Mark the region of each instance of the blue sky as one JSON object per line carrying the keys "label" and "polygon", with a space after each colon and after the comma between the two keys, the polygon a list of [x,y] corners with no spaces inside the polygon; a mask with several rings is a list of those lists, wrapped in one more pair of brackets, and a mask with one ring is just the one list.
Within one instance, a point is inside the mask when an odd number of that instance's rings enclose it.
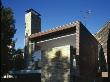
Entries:
{"label": "blue sky", "polygon": [[4,6],[11,7],[14,13],[14,17],[16,21],[15,26],[16,24],[17,31],[14,38],[16,38],[18,39],[16,43],[16,48],[23,48],[24,46],[24,33],[25,25],[24,27],[25,22],[24,20],[25,10],[32,8],[38,12],[42,15],[41,18],[42,26],[41,24],[42,30],[47,30],[51,28],[72,22],[78,20],[82,21],[85,24],[84,18],[85,14],[86,11],[91,10],[91,14],[89,16],[86,20],[86,26],[91,33],[93,34],[97,32],[109,19],[110,21],[110,0],[2,0]]}

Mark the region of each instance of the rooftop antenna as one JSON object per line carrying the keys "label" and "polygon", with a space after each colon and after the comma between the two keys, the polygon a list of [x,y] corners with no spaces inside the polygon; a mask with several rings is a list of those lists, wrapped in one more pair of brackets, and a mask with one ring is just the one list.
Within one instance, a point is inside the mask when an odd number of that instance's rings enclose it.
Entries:
{"label": "rooftop antenna", "polygon": [[87,19],[90,17],[91,13],[91,10],[88,10],[84,11],[79,11],[83,13],[83,17],[82,15],[85,25],[84,23],[85,27],[87,23]]}

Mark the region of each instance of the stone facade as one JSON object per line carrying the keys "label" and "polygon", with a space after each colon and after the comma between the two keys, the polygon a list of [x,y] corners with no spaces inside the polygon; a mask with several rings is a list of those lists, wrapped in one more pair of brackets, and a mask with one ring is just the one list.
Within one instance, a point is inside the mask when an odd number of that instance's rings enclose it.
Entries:
{"label": "stone facade", "polygon": [[[100,29],[95,35],[96,39],[99,41],[99,45],[101,45],[102,46],[103,52],[102,53],[100,53],[100,47],[99,47],[99,60],[102,61],[102,62],[99,63],[101,65],[99,66],[101,68],[101,72],[108,72],[108,62],[109,60],[106,59],[109,59],[109,58],[107,58],[107,54],[109,54],[109,53],[107,53],[109,47],[107,48],[109,42],[108,41],[109,30],[110,30],[110,21],[107,22],[106,24],[103,26],[103,28]],[[104,61],[102,61],[102,56],[100,56],[101,54],[104,53],[103,59],[105,59],[106,60],[106,64],[104,65]],[[103,70],[104,66],[106,67],[107,70]],[[106,75],[107,77],[108,75]],[[106,65],[106,66],[105,65]],[[106,73],[107,74],[107,73]],[[103,75],[102,75],[103,76]],[[105,76],[105,75],[104,76]]]}
{"label": "stone facade", "polygon": [[96,76],[97,72],[98,60],[97,62],[98,58],[98,43],[94,36],[90,33],[88,29],[81,23],[79,23],[79,28],[78,26],[79,31],[78,29],[79,33],[79,36],[75,38],[77,38],[80,40],[76,42],[79,42],[79,48],[76,49],[79,49],[79,55],[77,55],[78,59],[77,58],[79,71],[80,77],[79,75],[78,79],[79,77],[78,82],[92,82]]}
{"label": "stone facade", "polygon": [[80,21],[78,21],[63,25],[63,26],[56,27],[55,29],[51,29],[47,31],[43,32],[39,32],[41,31],[41,21],[38,13],[36,13],[33,9],[29,9],[25,15],[25,19],[26,23],[24,24],[26,25],[25,32],[25,57],[27,62],[28,62],[33,59],[31,59],[32,52],[36,51],[40,49],[41,53],[41,60],[40,64],[38,61],[38,65],[42,66],[41,67],[41,81],[44,82],[85,82],[92,82],[95,78],[97,71],[98,49],[98,43],[96,39],[94,37]]}
{"label": "stone facade", "polygon": [[[41,41],[36,42],[36,45],[41,47],[42,53],[41,59],[42,63],[41,72],[41,78],[42,82],[58,82],[56,81],[65,82],[70,82],[70,77],[73,81],[73,77],[71,78],[70,75],[74,75],[69,72],[71,71],[75,73],[74,76],[78,75],[76,71],[76,64],[75,62],[77,61],[73,61],[73,57],[72,56],[74,52],[74,54],[75,56],[76,51],[74,51],[70,48],[73,47],[71,48],[75,48],[76,44],[76,34],[74,30],[72,30],[72,31],[64,33],[61,33],[59,34],[55,37],[51,38],[47,40]],[[73,66],[73,62],[74,64],[74,69]],[[72,54],[71,55],[72,50],[73,52]],[[56,55],[59,54],[59,56]],[[47,75],[48,73],[49,75],[49,76]],[[48,81],[47,79],[48,77]]]}
{"label": "stone facade", "polygon": [[44,51],[44,53],[42,55],[42,67],[41,72],[42,70],[41,75],[41,81],[44,82],[70,82],[70,46],[68,45],[66,46],[62,46],[53,48],[49,50]]}
{"label": "stone facade", "polygon": [[31,60],[32,49],[33,50],[32,48],[34,48],[33,44],[34,45],[30,40],[29,42],[29,36],[35,33],[37,33],[41,31],[41,23],[40,14],[33,10],[34,9],[30,9],[26,11],[25,18],[25,42],[24,40],[25,44],[25,62],[27,67],[29,63]]}
{"label": "stone facade", "polygon": [[[41,61],[42,61],[42,65],[41,70],[42,68],[41,75],[42,82],[58,82],[56,81],[63,82],[75,82],[73,81],[80,82],[89,82],[94,80],[96,76],[97,71],[98,57],[98,43],[94,36],[93,36],[81,22],[77,21],[75,23],[67,24],[51,30],[46,32],[41,32],[34,35],[30,36],[30,40],[35,43],[35,45],[40,47],[42,52]],[[60,58],[65,55],[64,53],[66,53],[67,59],[63,58],[65,59],[64,63],[63,60]],[[58,57],[54,54],[59,53],[61,54]],[[66,60],[69,60],[68,65],[67,65]],[[65,64],[66,68],[62,66],[63,64],[64,66]],[[61,70],[59,69],[60,67],[61,69]],[[65,72],[66,74],[66,75],[64,74]],[[56,65],[57,63],[57,67]],[[70,48],[71,47],[73,48]],[[61,55],[62,53],[62,56]],[[53,61],[54,60],[56,61]],[[60,77],[62,78],[59,78]]]}
{"label": "stone facade", "polygon": [[95,36],[96,38],[102,46],[104,51],[105,59],[106,57],[106,63],[107,61],[107,45],[108,35],[110,27],[110,20],[102,29],[97,32]]}

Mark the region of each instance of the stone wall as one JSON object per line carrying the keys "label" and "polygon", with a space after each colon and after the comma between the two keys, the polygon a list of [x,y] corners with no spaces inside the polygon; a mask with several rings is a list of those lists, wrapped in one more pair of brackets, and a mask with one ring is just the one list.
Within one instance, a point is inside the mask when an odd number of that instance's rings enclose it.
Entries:
{"label": "stone wall", "polygon": [[68,45],[66,46],[54,47],[54,48],[44,51],[43,50],[42,58],[42,62],[41,77],[41,81],[44,82],[71,82],[69,81],[70,79],[70,46]]}
{"label": "stone wall", "polygon": [[25,56],[24,54],[25,58],[26,67],[27,67],[29,63],[30,60],[31,62],[32,48],[33,47],[31,43],[33,42],[29,41],[29,36],[34,33],[40,32],[41,30],[41,21],[40,17],[36,15],[33,11],[29,11],[31,12],[27,12],[25,15]]}
{"label": "stone wall", "polygon": [[105,58],[106,59],[106,63],[107,65],[106,65],[108,69],[107,54],[107,43],[108,37],[110,26],[110,21],[106,23],[103,28],[102,27],[100,31],[99,29],[99,33],[98,31],[95,36],[96,38],[102,46]]}
{"label": "stone wall", "polygon": [[[85,82],[90,82],[95,78],[97,73],[98,59],[98,43],[94,36],[93,36],[83,24],[80,24],[79,35],[80,39],[79,37],[79,54],[80,52],[79,59],[79,66],[80,74],[80,78],[84,79],[84,81]],[[82,82],[83,82],[83,80],[81,81]]]}

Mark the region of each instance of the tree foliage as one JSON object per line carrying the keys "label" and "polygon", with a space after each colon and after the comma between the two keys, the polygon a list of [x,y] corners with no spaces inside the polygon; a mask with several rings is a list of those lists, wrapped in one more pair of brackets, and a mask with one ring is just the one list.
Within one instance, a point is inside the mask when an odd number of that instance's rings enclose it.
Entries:
{"label": "tree foliage", "polygon": [[14,35],[16,32],[15,26],[15,22],[13,12],[11,8],[7,7],[5,7],[1,6],[0,10],[1,14],[1,30],[2,28],[1,33],[1,75],[3,75],[7,73],[11,68],[11,63],[12,53],[11,49],[13,48],[13,43],[14,45],[13,41],[14,43],[13,39]]}
{"label": "tree foliage", "polygon": [[20,70],[24,68],[24,60],[23,53],[22,49],[18,49],[15,51],[15,55],[13,57],[13,65],[14,63],[13,68],[16,70]]}

